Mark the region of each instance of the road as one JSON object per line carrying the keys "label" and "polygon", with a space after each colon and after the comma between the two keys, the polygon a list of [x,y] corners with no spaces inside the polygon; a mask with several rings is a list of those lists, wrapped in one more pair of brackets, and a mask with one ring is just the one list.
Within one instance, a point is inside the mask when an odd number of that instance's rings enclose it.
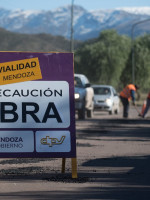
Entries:
{"label": "road", "polygon": [[64,200],[73,199],[85,199],[116,200],[150,200],[150,118],[148,115],[146,119],[138,118],[137,111],[132,108],[129,110],[131,111],[129,119],[123,119],[121,111],[119,115],[109,115],[104,112],[95,112],[93,119],[80,120],[76,119],[77,154],[78,168],[78,179],[71,179],[71,164],[70,159],[67,159],[65,174],[61,174],[61,159],[0,159],[0,199],[23,200],[29,199],[34,200],[59,199]]}

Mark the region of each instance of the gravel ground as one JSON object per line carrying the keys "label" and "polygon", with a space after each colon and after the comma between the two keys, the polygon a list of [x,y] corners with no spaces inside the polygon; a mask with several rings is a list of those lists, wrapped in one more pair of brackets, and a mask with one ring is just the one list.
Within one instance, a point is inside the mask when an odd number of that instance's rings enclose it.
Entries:
{"label": "gravel ground", "polygon": [[42,200],[51,199],[80,199],[123,200],[150,200],[150,147],[150,119],[149,115],[144,119],[139,118],[136,110],[131,107],[129,119],[122,119],[122,112],[118,115],[109,115],[104,112],[95,111],[93,119],[80,120],[76,120],[77,153],[78,173],[78,179],[71,179],[71,159],[66,159],[66,173],[61,175],[61,165],[62,159],[43,159],[0,159],[0,199],[23,199],[38,199]]}

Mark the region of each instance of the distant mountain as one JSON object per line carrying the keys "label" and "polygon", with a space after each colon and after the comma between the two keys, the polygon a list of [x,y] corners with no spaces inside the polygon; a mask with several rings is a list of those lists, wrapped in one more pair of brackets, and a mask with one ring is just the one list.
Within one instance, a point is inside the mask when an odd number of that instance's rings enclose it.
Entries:
{"label": "distant mountain", "polygon": [[[132,8],[120,8],[113,10],[98,10],[88,11],[80,6],[74,5],[74,38],[77,40],[85,40],[93,38],[98,36],[102,30],[111,29],[116,29],[119,34],[125,34],[131,36],[131,31],[132,25],[137,22],[150,18],[150,7]],[[60,35],[66,38],[70,39],[70,34],[71,30],[70,26],[71,22],[70,16],[71,16],[71,6],[64,6],[66,7],[61,7],[53,11],[31,11],[17,10],[13,11],[9,10],[6,10],[2,8],[0,10],[0,27],[4,28],[7,30],[20,33],[35,34],[41,33],[45,33],[53,35]],[[150,22],[137,26],[135,32],[135,36],[146,33],[150,33]]]}
{"label": "distant mountain", "polygon": [[[49,34],[27,34],[13,33],[0,28],[0,51],[25,51],[44,52],[70,52],[70,41],[61,36],[53,36]],[[76,49],[77,46],[81,44],[81,42],[74,41],[74,45]]]}
{"label": "distant mountain", "polygon": [[122,8],[118,8],[115,10],[121,10],[125,11],[129,13],[140,15],[149,15],[150,17],[150,7],[126,7]]}

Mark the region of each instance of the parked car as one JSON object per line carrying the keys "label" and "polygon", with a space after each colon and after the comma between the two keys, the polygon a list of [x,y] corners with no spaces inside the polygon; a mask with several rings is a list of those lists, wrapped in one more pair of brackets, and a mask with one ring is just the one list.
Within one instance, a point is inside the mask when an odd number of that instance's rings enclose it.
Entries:
{"label": "parked car", "polygon": [[119,112],[119,106],[120,100],[115,89],[113,89],[115,88],[109,85],[94,85],[92,86],[94,90],[94,109],[98,109],[104,111],[108,111],[109,113],[110,114],[114,114],[112,113],[118,114]]}
{"label": "parked car", "polygon": [[90,84],[88,79],[85,75],[81,74],[76,74],[74,75],[75,89],[75,109],[78,113],[78,118],[81,119],[85,119],[86,113],[88,118],[92,118],[93,114],[94,106],[94,91]]}

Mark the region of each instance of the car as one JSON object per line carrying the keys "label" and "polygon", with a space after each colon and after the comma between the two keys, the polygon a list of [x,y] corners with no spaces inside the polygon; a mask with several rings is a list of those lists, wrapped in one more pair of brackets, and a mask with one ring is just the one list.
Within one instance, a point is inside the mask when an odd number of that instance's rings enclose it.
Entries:
{"label": "car", "polygon": [[98,110],[105,111],[109,112],[109,114],[115,114],[113,113],[118,114],[120,109],[119,103],[120,105],[120,99],[115,89],[110,85],[94,85],[92,86],[94,90],[94,110]]}
{"label": "car", "polygon": [[75,92],[75,109],[77,112],[79,120],[80,119],[85,119],[86,115],[88,118],[92,118],[93,117],[94,103],[94,91],[87,77],[83,74],[74,74]]}

